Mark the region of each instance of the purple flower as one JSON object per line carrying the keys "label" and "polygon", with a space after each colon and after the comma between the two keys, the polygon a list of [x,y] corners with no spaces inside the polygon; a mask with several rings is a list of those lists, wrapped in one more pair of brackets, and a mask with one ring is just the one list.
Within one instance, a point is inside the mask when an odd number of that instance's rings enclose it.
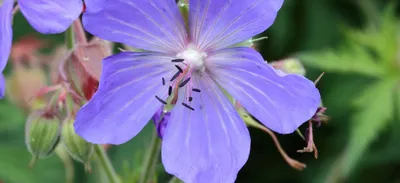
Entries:
{"label": "purple flower", "polygon": [[251,48],[231,46],[246,40],[262,32],[271,26],[284,0],[191,0],[189,14],[189,31],[186,30],[183,18],[174,0],[149,1],[135,0],[115,0],[100,9],[97,13],[85,13],[83,17],[84,26],[91,33],[104,39],[123,43],[148,52],[124,52],[104,59],[99,89],[90,101],[79,111],[74,125],[77,133],[89,142],[101,144],[122,144],[137,135],[157,111],[166,104],[175,105],[168,120],[168,124],[163,135],[162,150],[162,160],[166,171],[186,182],[234,182],[238,172],[248,159],[250,147],[250,138],[248,129],[227,98],[221,90],[223,88],[242,104],[244,108],[265,125],[278,133],[291,133],[313,116],[320,102],[320,95],[312,82],[299,75],[289,75],[275,70],[265,62],[261,55]]}
{"label": "purple flower", "polygon": [[104,4],[106,0],[85,0],[86,10],[86,12],[95,13],[101,11],[102,7],[102,4]]}
{"label": "purple flower", "polygon": [[[78,18],[82,11],[82,0],[17,0],[21,11],[31,25],[39,32],[45,34],[53,34],[65,31],[72,23],[72,22]],[[0,76],[7,63],[11,48],[12,40],[12,13],[14,2],[14,0],[0,0]],[[0,89],[5,89],[4,82],[0,82]],[[3,97],[4,92],[0,92],[0,98]]]}
{"label": "purple flower", "polygon": [[1,77],[0,86],[0,98],[4,98],[5,88],[5,82],[2,73],[5,67],[11,50],[12,38],[12,28],[11,24],[12,20],[12,13],[14,1],[12,0],[5,0],[2,2],[0,2],[0,79]]}

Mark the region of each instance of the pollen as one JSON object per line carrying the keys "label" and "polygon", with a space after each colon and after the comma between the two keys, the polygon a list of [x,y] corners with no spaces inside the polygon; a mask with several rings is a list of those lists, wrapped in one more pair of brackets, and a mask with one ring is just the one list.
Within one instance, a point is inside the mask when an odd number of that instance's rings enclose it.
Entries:
{"label": "pollen", "polygon": [[179,53],[175,56],[178,58],[184,59],[186,64],[187,64],[192,68],[194,68],[198,70],[204,70],[204,61],[207,56],[207,53],[203,52],[200,51],[195,48],[193,47],[195,46],[188,46],[188,48],[184,51],[180,53]]}

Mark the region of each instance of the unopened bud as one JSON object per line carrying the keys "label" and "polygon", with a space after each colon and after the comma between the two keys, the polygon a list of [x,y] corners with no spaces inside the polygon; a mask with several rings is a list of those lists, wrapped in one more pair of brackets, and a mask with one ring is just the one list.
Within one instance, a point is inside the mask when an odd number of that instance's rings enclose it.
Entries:
{"label": "unopened bud", "polygon": [[304,67],[300,61],[294,58],[290,58],[282,60],[273,62],[270,64],[275,68],[280,70],[288,74],[298,74],[304,76],[306,73]]}
{"label": "unopened bud", "polygon": [[60,134],[61,127],[59,118],[55,115],[48,112],[40,111],[36,111],[29,116],[25,128],[25,142],[29,151],[33,156],[34,159],[45,157],[51,154],[54,150],[58,143]]}
{"label": "unopened bud", "polygon": [[94,150],[94,144],[90,143],[86,141],[78,135],[77,135],[73,126],[74,120],[73,118],[66,118],[63,123],[62,133],[61,131],[62,142],[70,155],[76,160],[84,164],[90,171],[89,163]]}
{"label": "unopened bud", "polygon": [[166,128],[168,123],[168,119],[169,119],[171,113],[169,112],[164,111],[161,109],[157,111],[152,118],[153,121],[156,127],[156,128],[158,135],[160,138],[161,139],[163,138],[164,132]]}

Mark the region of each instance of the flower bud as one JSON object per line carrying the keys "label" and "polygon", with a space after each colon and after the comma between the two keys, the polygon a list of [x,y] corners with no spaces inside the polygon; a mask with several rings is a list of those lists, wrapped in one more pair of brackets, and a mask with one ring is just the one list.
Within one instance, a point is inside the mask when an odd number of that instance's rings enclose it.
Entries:
{"label": "flower bud", "polygon": [[73,126],[74,120],[74,119],[69,117],[64,120],[61,134],[62,142],[65,147],[66,148],[68,153],[76,160],[87,165],[89,165],[90,159],[93,153],[94,149],[94,144],[92,144],[86,141],[78,135],[77,135]]}
{"label": "flower bud", "polygon": [[160,108],[154,115],[152,118],[153,121],[156,127],[156,128],[158,135],[160,138],[161,139],[163,138],[164,132],[166,128],[168,123],[168,119],[169,119],[171,113],[169,112],[163,112],[162,108],[161,110]]}
{"label": "flower bud", "polygon": [[300,61],[294,58],[290,58],[282,60],[273,62],[270,64],[275,68],[280,70],[288,74],[298,74],[303,76],[307,73],[306,72],[303,65],[302,65]]}
{"label": "flower bud", "polygon": [[81,45],[77,47],[75,52],[71,55],[71,59],[78,62],[79,63],[81,63],[84,68],[85,71],[91,76],[98,81],[100,78],[100,76],[102,68],[102,60],[106,57],[110,56],[112,53],[112,46],[111,42],[105,41],[99,38],[95,37],[87,44]]}
{"label": "flower bud", "polygon": [[61,127],[59,118],[55,115],[49,112],[41,111],[36,111],[29,116],[25,127],[25,142],[29,151],[34,157],[34,159],[39,158],[45,157],[51,154],[54,150],[59,141]]}

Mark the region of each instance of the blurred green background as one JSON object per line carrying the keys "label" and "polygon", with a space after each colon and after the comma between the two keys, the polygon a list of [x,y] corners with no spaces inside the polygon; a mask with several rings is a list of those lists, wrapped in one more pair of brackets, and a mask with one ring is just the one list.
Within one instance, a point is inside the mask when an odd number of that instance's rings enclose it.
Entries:
{"label": "blurred green background", "polygon": [[[251,129],[252,141],[251,155],[249,160],[238,176],[237,182],[308,182],[365,182],[400,183],[400,30],[399,1],[367,0],[286,0],[274,25],[263,34],[269,37],[258,44],[258,49],[268,61],[279,60],[292,57],[300,59],[305,64],[308,79],[315,80],[322,71],[326,73],[318,85],[330,119],[328,123],[314,129],[314,139],[319,151],[319,159],[314,159],[311,153],[297,153],[296,151],[306,146],[306,142],[295,134],[278,137],[284,149],[291,157],[307,164],[307,168],[302,171],[295,170],[286,163],[278,152],[269,135],[257,129]],[[56,183],[65,181],[66,174],[74,173],[74,182],[79,183],[87,182],[94,183],[104,183],[101,170],[97,170],[95,164],[91,174],[86,174],[82,165],[67,159],[63,162],[57,155],[38,161],[33,168],[27,168],[31,157],[24,144],[24,128],[26,113],[6,99],[0,101],[0,183]],[[132,178],[137,172],[153,129],[151,123],[137,138],[119,147],[112,147],[108,152],[118,172],[127,179]],[[32,34],[53,42],[63,42],[63,35],[44,36],[38,35],[27,23],[19,13],[14,19],[14,40],[18,41],[23,35]],[[166,182],[170,176],[160,173],[158,182]],[[64,169],[65,164],[73,163],[74,168],[71,173]],[[10,63],[6,74],[11,72]],[[305,125],[299,129],[305,131]]]}

